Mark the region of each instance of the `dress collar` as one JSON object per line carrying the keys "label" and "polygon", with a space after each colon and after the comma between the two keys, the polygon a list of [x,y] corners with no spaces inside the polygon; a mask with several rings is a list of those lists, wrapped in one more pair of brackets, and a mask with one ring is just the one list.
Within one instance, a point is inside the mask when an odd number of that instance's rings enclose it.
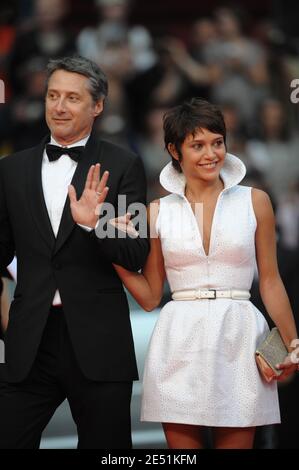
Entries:
{"label": "dress collar", "polygon": [[[224,164],[220,172],[221,179],[223,180],[224,186],[224,190],[231,188],[239,184],[244,177],[246,173],[246,168],[243,162],[237,157],[230,153],[226,153]],[[162,170],[160,174],[160,182],[164,189],[166,189],[168,192],[177,194],[184,197],[185,192],[185,188],[186,182],[185,177],[183,173],[179,173],[173,166],[172,162],[169,162]]]}

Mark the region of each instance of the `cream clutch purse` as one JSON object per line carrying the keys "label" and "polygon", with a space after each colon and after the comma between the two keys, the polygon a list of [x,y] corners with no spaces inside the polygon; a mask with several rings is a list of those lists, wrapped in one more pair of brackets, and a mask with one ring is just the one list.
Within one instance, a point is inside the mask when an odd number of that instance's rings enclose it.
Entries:
{"label": "cream clutch purse", "polygon": [[282,370],[276,369],[276,364],[282,363],[288,354],[287,348],[283,342],[277,327],[274,327],[267,336],[258,347],[256,351],[256,361],[261,374],[267,382],[271,382],[273,378],[281,375]]}

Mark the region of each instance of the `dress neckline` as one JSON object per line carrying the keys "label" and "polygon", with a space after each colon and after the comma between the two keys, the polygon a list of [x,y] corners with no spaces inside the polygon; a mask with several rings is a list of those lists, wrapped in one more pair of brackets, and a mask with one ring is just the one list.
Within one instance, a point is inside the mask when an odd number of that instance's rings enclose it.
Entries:
{"label": "dress neckline", "polygon": [[208,260],[213,253],[216,221],[217,217],[219,204],[224,192],[237,185],[244,177],[246,173],[246,168],[243,162],[237,157],[232,154],[227,153],[225,157],[225,162],[220,172],[220,176],[223,182],[224,187],[218,195],[212,219],[209,241],[208,253],[206,253],[204,246],[203,236],[197,222],[196,217],[193,211],[190,203],[185,195],[185,190],[186,182],[184,174],[179,172],[173,167],[172,162],[168,163],[162,170],[160,174],[160,183],[167,191],[178,195],[184,199],[191,214],[195,230],[198,235],[202,255]]}

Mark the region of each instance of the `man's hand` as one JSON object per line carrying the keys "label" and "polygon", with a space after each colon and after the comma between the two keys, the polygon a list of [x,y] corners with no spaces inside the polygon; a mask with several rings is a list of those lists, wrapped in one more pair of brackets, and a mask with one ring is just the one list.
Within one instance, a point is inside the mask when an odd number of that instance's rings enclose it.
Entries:
{"label": "man's hand", "polygon": [[70,185],[68,189],[68,193],[70,200],[70,207],[73,219],[78,224],[84,225],[93,228],[96,226],[99,216],[101,204],[105,201],[109,189],[106,185],[109,176],[109,172],[106,170],[100,179],[100,164],[97,164],[90,167],[87,177],[84,190],[79,200],[77,200],[76,190],[73,185]]}

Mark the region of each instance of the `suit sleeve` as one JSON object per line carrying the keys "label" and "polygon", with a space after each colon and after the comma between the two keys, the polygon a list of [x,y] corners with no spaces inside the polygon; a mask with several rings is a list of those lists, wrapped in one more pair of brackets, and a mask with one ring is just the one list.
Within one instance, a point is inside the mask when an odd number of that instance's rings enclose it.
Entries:
{"label": "suit sleeve", "polygon": [[[136,238],[132,238],[126,234],[121,238],[117,236],[113,238],[108,236],[99,238],[98,230],[90,232],[92,237],[96,237],[102,252],[111,262],[118,264],[131,271],[138,271],[145,263],[149,250],[149,243],[147,235],[147,230],[140,230],[140,226],[135,227],[142,233]],[[126,197],[126,202],[125,206],[126,211],[136,203],[142,203],[143,212],[139,216],[143,218],[143,227],[146,226],[146,182],[144,170],[140,157],[135,157],[133,161],[126,170],[120,182],[118,194]]]}
{"label": "suit sleeve", "polygon": [[11,262],[13,260],[15,249],[13,237],[10,223],[8,213],[5,194],[4,188],[3,161],[1,161],[0,164],[0,270],[3,271]]}

